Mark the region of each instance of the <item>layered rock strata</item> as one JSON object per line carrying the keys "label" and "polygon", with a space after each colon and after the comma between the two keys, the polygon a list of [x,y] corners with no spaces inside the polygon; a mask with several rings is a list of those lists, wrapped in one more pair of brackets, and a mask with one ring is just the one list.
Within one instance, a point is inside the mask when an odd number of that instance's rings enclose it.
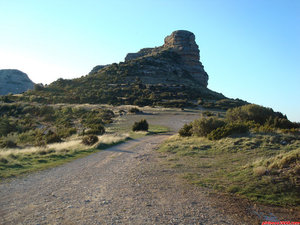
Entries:
{"label": "layered rock strata", "polygon": [[154,55],[164,51],[173,51],[179,55],[181,64],[184,70],[186,70],[195,80],[198,84],[202,86],[207,87],[208,77],[207,73],[206,73],[202,64],[200,61],[199,48],[195,41],[195,35],[191,32],[183,30],[175,31],[164,39],[164,45],[160,47],[152,48],[145,48],[136,53],[130,53],[126,55],[125,62],[137,59],[142,57]]}

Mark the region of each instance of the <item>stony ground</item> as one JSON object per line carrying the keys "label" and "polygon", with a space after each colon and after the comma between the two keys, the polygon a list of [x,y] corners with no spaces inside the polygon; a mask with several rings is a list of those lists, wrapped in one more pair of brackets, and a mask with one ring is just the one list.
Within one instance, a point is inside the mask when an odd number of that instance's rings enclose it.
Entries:
{"label": "stony ground", "polygon": [[[141,224],[254,224],[259,224],[257,217],[248,203],[212,194],[209,190],[188,184],[176,174],[176,170],[164,165],[164,159],[155,150],[161,142],[168,138],[168,134],[163,135],[147,136],[143,138],[125,143],[74,161],[58,167],[36,173],[23,177],[5,181],[0,184],[0,224]],[[175,114],[167,117],[172,121],[168,124],[175,129],[182,125],[183,114]],[[190,120],[197,115],[192,113],[184,117]]]}

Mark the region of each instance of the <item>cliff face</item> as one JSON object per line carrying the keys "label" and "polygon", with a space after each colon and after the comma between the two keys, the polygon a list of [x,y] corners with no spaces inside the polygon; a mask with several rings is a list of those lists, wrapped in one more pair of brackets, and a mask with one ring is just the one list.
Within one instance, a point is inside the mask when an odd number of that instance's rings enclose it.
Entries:
{"label": "cliff face", "polygon": [[0,95],[5,95],[9,93],[17,94],[22,93],[30,89],[33,89],[34,85],[34,83],[29,79],[28,75],[18,70],[12,69],[2,69],[4,70],[0,70]]}
{"label": "cliff face", "polygon": [[188,72],[191,77],[196,81],[198,85],[202,86],[207,87],[208,77],[200,60],[199,50],[198,46],[195,41],[195,37],[192,32],[181,30],[177,30],[179,31],[175,31],[164,39],[164,45],[156,48],[145,48],[136,53],[129,53],[125,58],[125,62],[138,59],[144,57],[150,57],[156,55],[165,51],[173,52],[179,55],[179,63],[181,68],[187,72]]}
{"label": "cliff face", "polygon": [[200,61],[199,49],[198,46],[195,41],[195,37],[193,33],[188,31],[184,31],[180,30],[181,31],[174,31],[171,35],[166,37],[164,41],[165,41],[163,48],[169,49],[177,53],[181,56],[183,66],[190,74],[193,77],[203,86],[207,87],[208,77],[207,73],[204,71],[204,67]]}

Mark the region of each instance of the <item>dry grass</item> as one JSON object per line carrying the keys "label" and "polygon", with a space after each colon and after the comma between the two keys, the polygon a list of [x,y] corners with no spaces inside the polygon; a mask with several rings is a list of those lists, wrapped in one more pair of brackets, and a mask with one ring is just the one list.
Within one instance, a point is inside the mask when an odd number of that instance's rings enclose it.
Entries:
{"label": "dry grass", "polygon": [[66,149],[70,151],[83,150],[90,148],[99,144],[99,143],[110,144],[119,142],[124,140],[128,138],[129,134],[125,133],[127,134],[107,134],[100,136],[98,136],[99,141],[92,146],[87,146],[81,143],[82,136],[76,136],[69,140],[64,142],[58,143],[48,144],[47,146],[43,147],[34,147],[16,148],[12,148],[0,149],[0,158],[5,157],[11,154],[32,154],[37,153],[46,149],[51,149],[59,153],[61,151],[65,151]]}
{"label": "dry grass", "polygon": [[49,145],[42,147],[34,147],[34,146],[22,148],[14,148],[0,149],[0,157],[4,157],[9,155],[12,154],[33,154],[40,151],[47,149],[52,149],[58,152],[66,149],[70,150],[83,149],[87,149],[88,147],[82,144],[81,143],[81,139],[77,138],[72,140],[60,143],[47,144]]}
{"label": "dry grass", "polygon": [[129,134],[107,134],[99,137],[99,141],[92,146],[86,146],[81,143],[82,137],[74,136],[71,140],[61,143],[50,144],[44,147],[29,147],[21,149],[6,149],[0,150],[0,179],[18,175],[21,174],[56,166],[87,155],[106,148],[118,143],[125,141],[129,136]]}
{"label": "dry grass", "polygon": [[296,163],[300,163],[300,148],[293,150],[289,152],[283,153],[280,154],[276,156],[269,159],[268,158],[268,162],[271,164],[268,166],[270,169],[275,168],[281,169],[287,167],[291,164]]}
{"label": "dry grass", "polygon": [[266,174],[267,170],[267,168],[263,166],[261,166],[253,168],[253,173],[257,176],[262,176]]}
{"label": "dry grass", "polygon": [[[251,200],[271,204],[286,206],[292,206],[299,205],[300,201],[298,195],[299,191],[300,171],[300,139],[295,136],[293,140],[287,135],[276,136],[272,135],[250,134],[252,135],[242,137],[226,138],[216,141],[211,141],[205,138],[191,137],[183,138],[176,135],[171,138],[161,146],[159,150],[165,156],[167,164],[174,168],[178,168],[178,173],[180,174],[190,182],[194,184],[232,193],[249,198]],[[285,144],[280,144],[283,140],[290,140]]]}
{"label": "dry grass", "polygon": [[99,140],[98,144],[99,143],[110,144],[120,142],[125,140],[130,137],[129,133],[126,133],[122,134],[107,134],[100,136],[98,136]]}

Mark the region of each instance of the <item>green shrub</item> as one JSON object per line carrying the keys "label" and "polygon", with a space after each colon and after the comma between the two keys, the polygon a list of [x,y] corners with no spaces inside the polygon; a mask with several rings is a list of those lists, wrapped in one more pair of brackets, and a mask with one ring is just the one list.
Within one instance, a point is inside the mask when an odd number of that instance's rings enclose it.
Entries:
{"label": "green shrub", "polygon": [[103,109],[99,112],[98,116],[102,119],[105,124],[108,124],[113,122],[112,118],[115,116],[115,115],[113,111],[108,109]]}
{"label": "green shrub", "polygon": [[105,129],[103,125],[99,124],[95,125],[90,127],[92,128],[85,133],[88,134],[103,135],[105,133]]}
{"label": "green shrub", "polygon": [[16,128],[14,124],[12,124],[8,118],[0,118],[0,137],[2,136],[6,136],[10,133],[17,130],[16,129]]}
{"label": "green shrub", "polygon": [[63,138],[66,138],[72,135],[77,133],[77,129],[75,128],[62,128],[64,129],[59,129],[57,132],[58,135]]}
{"label": "green shrub", "polygon": [[282,114],[278,112],[274,112],[271,108],[268,108],[261,106],[253,104],[249,104],[243,106],[234,108],[227,110],[226,115],[226,117],[227,121],[231,122],[242,121],[253,121],[261,125],[265,124],[267,120],[271,117],[285,118]]}
{"label": "green shrub", "polygon": [[51,131],[49,131],[45,136],[45,140],[47,144],[59,142],[62,142],[61,138],[55,133]]}
{"label": "green shrub", "polygon": [[43,147],[47,145],[48,144],[60,142],[62,142],[61,137],[52,131],[50,130],[45,134],[40,131],[38,131],[36,132],[35,141],[35,146]]}
{"label": "green shrub", "polygon": [[292,122],[285,118],[281,118],[277,116],[278,117],[269,117],[265,124],[266,125],[276,128],[285,129],[290,129],[299,127],[297,125],[297,124]]}
{"label": "green shrub", "polygon": [[216,129],[225,125],[225,121],[213,117],[211,118],[203,118],[193,121],[192,126],[192,131],[193,135],[206,137],[209,133]]}
{"label": "green shrub", "polygon": [[22,133],[18,135],[18,143],[25,144],[32,144],[36,142],[36,140],[38,132],[37,130],[29,130],[29,131]]}
{"label": "green shrub", "polygon": [[179,134],[181,137],[185,137],[192,136],[192,128],[193,128],[192,124],[186,124],[179,130]]}
{"label": "green shrub", "polygon": [[42,138],[38,138],[38,140],[37,138],[34,144],[35,146],[40,147],[46,147],[47,145],[46,141]]}
{"label": "green shrub", "polygon": [[214,116],[214,114],[210,111],[205,111],[201,114],[208,117]]}
{"label": "green shrub", "polygon": [[131,113],[133,113],[138,114],[143,112],[138,109],[139,108],[133,107],[135,108],[132,108],[128,111]]}
{"label": "green shrub", "polygon": [[247,133],[249,130],[248,126],[244,124],[240,123],[232,123],[228,124],[225,124],[227,125],[218,128],[212,131],[207,135],[208,139],[213,140],[218,140],[222,138],[226,137],[233,134],[240,134]]}
{"label": "green shrub", "polygon": [[2,157],[0,157],[0,163],[7,164],[9,162],[6,158]]}
{"label": "green shrub", "polygon": [[252,132],[257,133],[275,133],[275,128],[273,126],[267,125],[258,125],[254,127],[251,130]]}
{"label": "green shrub", "polygon": [[204,101],[202,100],[200,104],[205,108],[211,108],[227,110],[228,109],[245,105],[249,104],[248,103],[248,102],[238,99],[219,99],[221,100],[213,101]]}
{"label": "green shrub", "polygon": [[148,131],[149,126],[148,122],[144,119],[143,119],[139,122],[135,122],[132,128],[133,131]]}
{"label": "green shrub", "polygon": [[0,148],[13,148],[17,147],[17,144],[13,141],[9,139],[3,139],[5,140],[1,140],[0,143]]}
{"label": "green shrub", "polygon": [[90,146],[96,143],[96,141],[97,143],[99,139],[98,138],[96,135],[91,135],[93,134],[86,136],[83,137],[82,142],[84,145],[88,145]]}

